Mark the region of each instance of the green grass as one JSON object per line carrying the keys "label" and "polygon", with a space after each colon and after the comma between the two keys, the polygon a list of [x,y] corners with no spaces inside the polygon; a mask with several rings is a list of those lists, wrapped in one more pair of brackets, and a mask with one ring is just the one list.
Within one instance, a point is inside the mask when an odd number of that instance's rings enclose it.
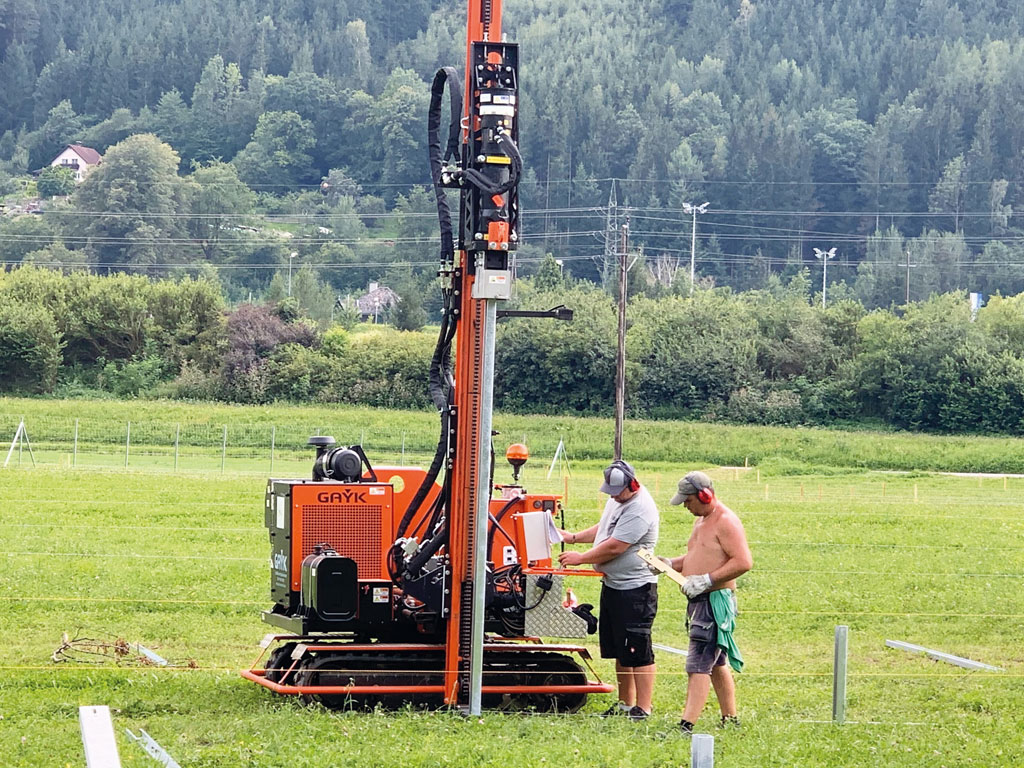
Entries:
{"label": "green grass", "polygon": [[[674,732],[686,685],[681,657],[659,652],[654,718],[642,725],[596,718],[612,697],[593,697],[578,715],[536,717],[489,714],[474,720],[448,713],[333,713],[274,695],[238,676],[259,655],[258,642],[267,630],[257,614],[268,605],[267,537],[262,525],[262,495],[269,462],[237,456],[221,475],[218,445],[194,450],[197,469],[135,464],[71,468],[56,463],[0,470],[0,612],[0,766],[84,766],[77,707],[104,703],[113,709],[123,765],[155,765],[122,731],[145,729],[185,767],[322,768],[326,765],[383,766],[687,766],[690,745]],[[743,729],[714,731],[713,696],[700,725],[714,733],[718,766],[1012,766],[1024,763],[1024,594],[1024,479],[955,477],[846,468],[835,454],[800,475],[800,458],[780,454],[775,468],[711,469],[721,496],[743,518],[755,557],[755,569],[741,580],[739,640],[748,666],[737,682]],[[240,409],[160,403],[107,404],[5,401],[1,413],[24,413],[27,419],[62,418],[146,422],[290,424],[337,420],[338,425],[419,424],[427,436],[432,415],[308,409]],[[125,637],[196,669],[60,666],[49,660],[63,632]],[[675,481],[685,470],[714,462],[688,458],[696,446],[643,445],[656,459],[636,463],[662,508],[661,554],[682,552],[692,522],[685,511],[666,504]],[[575,530],[596,521],[603,501],[597,489],[601,460],[576,461],[570,479],[547,478],[542,456],[525,471],[530,491],[569,491],[565,523]],[[831,724],[832,638],[837,623],[850,626],[847,725]],[[673,647],[685,647],[682,598],[664,582],[654,640]],[[1004,672],[972,672],[883,646],[889,637],[1000,665]],[[297,448],[280,474],[307,475],[309,457]],[[573,585],[581,600],[596,602],[596,580],[580,578]],[[900,435],[908,456],[927,453],[914,436]],[[521,420],[531,435],[558,420]],[[715,427],[700,427],[709,450],[720,436]],[[780,432],[780,450],[806,437]],[[860,441],[863,436],[833,433],[832,441]],[[595,665],[603,679],[614,679],[610,664]],[[509,479],[504,464],[496,469],[496,481]],[[597,420],[575,434],[598,433]]]}
{"label": "green grass", "polygon": [[[343,406],[245,406],[168,401],[60,400],[0,398],[0,446],[11,438],[21,416],[25,418],[30,437],[44,449],[45,461],[70,463],[76,419],[80,430],[80,451],[115,457],[98,460],[99,465],[123,466],[127,424],[131,420],[134,456],[150,452],[167,458],[146,466],[172,468],[176,428],[181,428],[181,451],[196,459],[187,469],[220,469],[224,425],[228,427],[228,456],[238,459],[229,470],[269,472],[271,429],[275,430],[276,450],[303,454],[307,438],[313,434],[332,434],[342,442],[362,442],[368,451],[394,462],[405,444],[406,452],[431,454],[437,441],[438,419],[432,411],[393,411]],[[669,468],[680,462],[714,465],[759,465],[765,475],[837,474],[853,470],[952,471],[1024,474],[1024,438],[923,435],[913,433],[724,425],[694,422],[627,420],[624,430],[625,455],[629,460]],[[612,444],[612,420],[592,417],[518,415],[499,412],[495,414],[496,447],[525,439],[538,463],[549,462],[562,439],[572,462],[606,463]]]}

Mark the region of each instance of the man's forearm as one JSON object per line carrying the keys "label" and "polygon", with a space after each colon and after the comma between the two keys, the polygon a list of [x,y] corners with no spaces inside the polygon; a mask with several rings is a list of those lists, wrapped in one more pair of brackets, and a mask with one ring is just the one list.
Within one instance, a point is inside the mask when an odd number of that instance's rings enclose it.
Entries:
{"label": "man's forearm", "polygon": [[583,553],[581,562],[585,564],[601,564],[609,561],[620,555],[627,549],[629,545],[614,539],[606,539],[599,545]]}
{"label": "man's forearm", "polygon": [[750,570],[750,564],[745,561],[735,558],[731,558],[721,566],[708,574],[712,580],[713,585],[729,582],[737,578]]}
{"label": "man's forearm", "polygon": [[566,542],[571,544],[580,543],[592,543],[595,539],[598,528],[598,524],[581,531],[574,533],[570,533]]}

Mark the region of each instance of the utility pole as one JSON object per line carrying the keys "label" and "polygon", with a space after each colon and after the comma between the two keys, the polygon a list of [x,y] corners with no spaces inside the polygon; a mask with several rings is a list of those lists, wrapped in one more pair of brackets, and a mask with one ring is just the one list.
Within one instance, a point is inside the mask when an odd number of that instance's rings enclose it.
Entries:
{"label": "utility pole", "polygon": [[706,212],[709,203],[705,202],[700,205],[693,205],[685,201],[682,205],[684,213],[692,213],[691,253],[690,266],[690,287],[689,294],[693,294],[695,279],[695,254],[696,232],[696,217],[698,213],[702,214]]}
{"label": "utility pole", "polygon": [[625,385],[625,343],[626,321],[627,281],[627,270],[629,218],[628,214],[621,230],[621,248],[619,256],[619,304],[617,361],[615,395],[615,406],[616,410],[613,452],[615,461],[622,458],[622,438],[624,415]]}
{"label": "utility pole", "polygon": [[288,285],[287,292],[289,298],[292,294],[292,261],[298,256],[297,252],[291,252],[289,256],[288,267]]}
{"label": "utility pole", "polygon": [[905,294],[905,303],[909,306],[910,298],[910,271],[912,266],[917,266],[910,263],[910,252],[909,248],[906,252],[906,271]]}
{"label": "utility pole", "polygon": [[837,249],[834,247],[826,251],[814,247],[815,257],[821,260],[823,265],[822,303],[823,310],[826,305],[827,267],[828,260],[835,257]]}
{"label": "utility pole", "polygon": [[606,290],[610,289],[611,276],[617,253],[617,233],[618,229],[617,214],[616,179],[611,180],[608,208],[606,213],[605,244],[601,272],[602,287]]}

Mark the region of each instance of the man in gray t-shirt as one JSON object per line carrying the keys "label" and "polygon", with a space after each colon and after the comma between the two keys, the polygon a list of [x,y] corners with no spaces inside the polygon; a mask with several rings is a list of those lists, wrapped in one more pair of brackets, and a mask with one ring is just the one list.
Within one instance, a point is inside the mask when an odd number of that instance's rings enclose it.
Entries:
{"label": "man in gray t-shirt", "polygon": [[620,701],[604,714],[626,713],[634,720],[644,720],[650,715],[655,671],[651,629],[657,608],[657,578],[635,553],[641,547],[653,551],[658,539],[659,513],[649,493],[637,480],[632,465],[618,459],[605,469],[601,492],[610,495],[598,524],[578,533],[560,532],[566,543],[594,543],[587,552],[565,551],[558,557],[562,566],[589,564],[603,574],[599,621],[601,657],[615,659]]}

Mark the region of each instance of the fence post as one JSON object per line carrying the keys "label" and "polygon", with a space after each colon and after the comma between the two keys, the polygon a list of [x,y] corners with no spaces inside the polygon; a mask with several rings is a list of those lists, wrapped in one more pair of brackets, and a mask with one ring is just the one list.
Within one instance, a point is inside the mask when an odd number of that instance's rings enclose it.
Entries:
{"label": "fence post", "polygon": [[79,419],[75,419],[74,441],[73,448],[73,456],[72,467],[77,467],[77,448],[78,444],[79,424]]}
{"label": "fence post", "polygon": [[180,422],[176,424],[175,448],[174,451],[174,471],[176,472],[178,468],[179,451],[180,433]]}
{"label": "fence post", "polygon": [[833,701],[833,721],[841,724],[845,722],[846,700],[847,664],[848,640],[848,625],[837,625],[835,629]]}
{"label": "fence post", "polygon": [[226,452],[227,434],[227,426],[226,423],[223,427],[222,452],[221,473],[223,474],[225,467]]}
{"label": "fence post", "polygon": [[691,737],[691,759],[690,764],[691,768],[713,768],[714,762],[714,737],[708,734],[693,734]]}
{"label": "fence post", "polygon": [[276,433],[276,426],[272,425],[271,437],[270,458],[270,473],[271,477],[273,476],[274,466],[275,451]]}
{"label": "fence post", "polygon": [[130,433],[131,423],[129,420],[127,423],[126,440],[125,469],[128,467],[130,448]]}
{"label": "fence post", "polygon": [[404,466],[405,464],[405,455],[406,435],[403,430],[402,437],[401,462],[401,465]]}

